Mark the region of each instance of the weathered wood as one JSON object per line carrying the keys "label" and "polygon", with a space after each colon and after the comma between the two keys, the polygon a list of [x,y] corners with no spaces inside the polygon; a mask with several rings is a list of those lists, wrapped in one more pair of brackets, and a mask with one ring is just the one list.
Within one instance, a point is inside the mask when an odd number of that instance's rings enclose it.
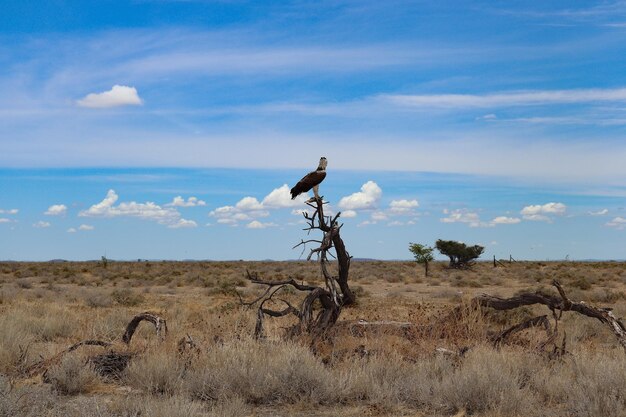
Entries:
{"label": "weathered wood", "polygon": [[492,308],[498,310],[508,310],[530,305],[539,304],[547,306],[550,310],[562,313],[568,311],[573,311],[585,316],[597,319],[608,327],[613,332],[621,346],[626,350],[626,327],[623,322],[614,316],[610,308],[595,307],[583,302],[574,302],[569,299],[560,283],[554,279],[553,286],[558,290],[559,296],[540,292],[530,293],[522,293],[509,298],[501,298],[485,294],[475,297],[473,301],[481,306]]}
{"label": "weathered wood", "polygon": [[542,347],[551,342],[556,334],[552,329],[547,315],[541,315],[543,316],[534,317],[530,319],[524,321],[505,330],[500,333],[493,339],[493,343],[496,347],[503,343],[507,338],[513,334],[532,327],[543,327],[548,337],[546,342],[542,343]]}
{"label": "weathered wood", "polygon": [[130,342],[139,324],[143,321],[147,321],[153,324],[155,328],[156,333],[158,337],[164,337],[167,333],[167,325],[166,320],[162,318],[155,314],[149,312],[145,312],[135,316],[129,323],[126,328],[125,332],[122,337],[123,342],[128,345]]}
{"label": "weathered wood", "polygon": [[[294,248],[313,242],[318,243],[318,247],[311,249],[307,257],[310,261],[315,254],[320,264],[320,270],[325,281],[325,286],[318,286],[301,283],[292,278],[276,281],[260,279],[257,274],[246,271],[247,279],[253,283],[263,285],[267,287],[263,294],[249,303],[240,298],[241,305],[250,306],[260,302],[257,312],[257,319],[255,327],[255,337],[259,338],[263,337],[263,322],[265,316],[276,317],[281,317],[293,314],[299,319],[298,325],[290,330],[288,334],[298,334],[303,332],[318,335],[324,332],[335,324],[340,314],[342,307],[351,305],[355,303],[355,297],[348,284],[350,262],[351,258],[340,235],[341,226],[338,222],[340,212],[333,217],[324,215],[324,203],[321,197],[315,198],[305,203],[315,210],[313,214],[303,213],[308,225],[307,231],[318,230],[323,233],[322,240],[312,239],[300,241]],[[271,298],[285,286],[292,286],[296,291],[308,292],[298,309],[284,300],[280,300],[288,306],[281,311],[264,307]],[[338,276],[332,276],[328,268],[328,256],[336,258],[338,267]],[[318,301],[321,308],[316,314],[314,311]],[[330,252],[334,248],[335,256]]]}

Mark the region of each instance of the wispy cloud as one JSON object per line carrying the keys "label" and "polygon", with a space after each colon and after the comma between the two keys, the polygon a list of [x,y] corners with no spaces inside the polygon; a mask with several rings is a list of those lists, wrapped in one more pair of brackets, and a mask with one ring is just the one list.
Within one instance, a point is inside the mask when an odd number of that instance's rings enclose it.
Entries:
{"label": "wispy cloud", "polygon": [[483,94],[484,95],[462,94],[397,95],[379,95],[380,99],[393,105],[407,107],[431,107],[454,108],[484,108],[565,104],[575,104],[601,102],[621,102],[626,100],[626,88],[617,88],[615,89],[586,89],[517,91]]}
{"label": "wispy cloud", "polygon": [[0,209],[0,214],[14,215],[19,213],[19,210],[17,209]]}
{"label": "wispy cloud", "polygon": [[38,221],[38,222],[33,224],[33,227],[36,228],[49,228],[51,225],[51,223],[44,221]]}

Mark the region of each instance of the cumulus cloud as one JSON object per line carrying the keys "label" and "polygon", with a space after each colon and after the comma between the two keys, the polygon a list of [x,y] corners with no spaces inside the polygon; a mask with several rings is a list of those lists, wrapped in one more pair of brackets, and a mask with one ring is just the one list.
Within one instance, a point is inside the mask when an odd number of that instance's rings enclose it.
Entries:
{"label": "cumulus cloud", "polygon": [[602,216],[608,214],[609,210],[605,208],[601,210],[593,212],[593,211],[588,212],[589,215],[594,216]]}
{"label": "cumulus cloud", "polygon": [[83,224],[81,224],[78,229],[78,230],[83,231],[90,231],[95,229],[95,227],[91,225]]}
{"label": "cumulus cloud", "polygon": [[129,202],[121,202],[115,205],[119,198],[115,191],[111,189],[107,193],[106,197],[100,202],[91,206],[90,208],[79,213],[79,217],[103,217],[107,218],[120,217],[131,217],[154,221],[160,224],[170,227],[182,227],[178,225],[184,224],[189,221],[181,218],[181,214],[175,209],[171,207],[162,207],[152,202],[138,203],[133,201]]}
{"label": "cumulus cloud", "polygon": [[626,227],[626,218],[620,217],[615,217],[610,221],[606,223],[606,226],[611,227],[613,227],[619,230],[624,230]]}
{"label": "cumulus cloud", "polygon": [[271,192],[263,199],[262,204],[263,208],[283,208],[298,207],[302,205],[309,198],[308,194],[302,194],[298,196],[292,201],[291,197],[289,185],[285,184],[280,187],[275,189]]}
{"label": "cumulus cloud", "polygon": [[441,222],[446,223],[463,223],[467,224],[471,227],[479,227],[485,225],[480,220],[478,213],[470,211],[466,209],[456,209],[451,211],[446,210],[445,209],[443,213],[449,216],[440,219]]}
{"label": "cumulus cloud", "polygon": [[65,215],[67,212],[67,206],[66,206],[62,204],[56,204],[58,205],[53,205],[48,208],[44,213],[45,215],[54,216]]}
{"label": "cumulus cloud", "polygon": [[400,221],[392,221],[387,224],[387,226],[393,227],[402,226],[404,225],[404,223]]}
{"label": "cumulus cloud", "polygon": [[491,223],[496,224],[516,224],[521,222],[520,218],[509,217],[505,216],[498,216],[491,221]]}
{"label": "cumulus cloud", "polygon": [[74,228],[69,228],[67,231],[67,233],[75,233],[78,231]]}
{"label": "cumulus cloud", "polygon": [[17,209],[0,209],[0,214],[2,214],[13,215],[18,214],[19,210]]}
{"label": "cumulus cloud", "polygon": [[346,210],[341,213],[341,215],[342,217],[347,218],[353,218],[357,216],[357,212],[353,210]]}
{"label": "cumulus cloud", "polygon": [[190,197],[186,200],[181,196],[176,196],[171,203],[164,205],[167,207],[189,207],[206,206],[206,202],[195,197],[194,196]]}
{"label": "cumulus cloud", "polygon": [[376,206],[382,195],[382,189],[373,181],[369,181],[361,186],[361,191],[354,193],[349,196],[343,197],[339,202],[339,208],[343,210],[364,210],[376,208]]}
{"label": "cumulus cloud", "polygon": [[388,219],[388,217],[384,212],[380,211],[376,211],[371,214],[371,219],[374,221],[383,221]]}
{"label": "cumulus cloud", "polygon": [[397,213],[401,214],[409,212],[420,206],[416,199],[410,200],[402,199],[404,200],[392,200],[389,206],[389,210],[393,213]]}
{"label": "cumulus cloud", "polygon": [[0,218],[0,223],[7,223],[11,222],[11,220],[7,218]]}
{"label": "cumulus cloud", "polygon": [[243,197],[235,206],[235,208],[240,210],[243,211],[254,211],[263,210],[263,206],[256,198],[252,197]]}
{"label": "cumulus cloud", "polygon": [[566,212],[567,206],[562,203],[557,203],[551,202],[543,205],[530,205],[523,208],[520,212],[525,220],[538,221],[545,221],[549,222],[553,220],[549,215],[562,215]]}
{"label": "cumulus cloud", "polygon": [[263,229],[269,227],[273,227],[277,225],[275,224],[270,222],[266,223],[263,223],[257,220],[253,220],[245,226],[248,228],[253,229]]}
{"label": "cumulus cloud", "polygon": [[44,221],[40,221],[38,222],[33,224],[33,227],[36,228],[47,228],[51,226],[51,223]]}
{"label": "cumulus cloud", "polygon": [[[269,210],[285,208],[301,207],[308,198],[307,194],[300,195],[291,201],[290,189],[288,185],[284,185],[273,190],[260,201],[257,198],[249,196],[243,198],[233,206],[223,206],[211,211],[208,215],[217,219],[217,223],[231,225],[236,225],[243,221],[251,221],[246,227],[253,228],[261,228],[257,223],[264,225],[270,225],[270,223],[255,222],[251,220],[270,216]],[[292,214],[301,216],[303,212],[312,212],[306,208],[293,208]]]}
{"label": "cumulus cloud", "polygon": [[135,106],[142,105],[143,101],[138,95],[136,88],[132,87],[118,85],[114,85],[110,90],[100,93],[93,93],[89,94],[82,99],[77,101],[77,103],[80,107],[95,108],[107,108],[132,105]]}

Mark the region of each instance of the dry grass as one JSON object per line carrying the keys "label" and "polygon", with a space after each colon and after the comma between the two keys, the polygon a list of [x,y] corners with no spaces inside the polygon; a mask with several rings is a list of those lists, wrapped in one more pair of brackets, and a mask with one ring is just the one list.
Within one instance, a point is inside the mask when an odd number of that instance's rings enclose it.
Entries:
{"label": "dry grass", "polygon": [[[435,262],[427,279],[413,262],[352,262],[351,281],[359,296],[357,307],[344,310],[340,320],[391,320],[412,322],[418,328],[431,329],[405,335],[381,329],[358,333],[339,327],[329,340],[310,346],[307,341],[281,341],[282,328],[293,322],[267,319],[268,341],[252,341],[255,313],[239,306],[235,290],[251,300],[261,289],[242,280],[247,268],[269,278],[294,278],[316,283],[320,274],[314,262],[110,262],[105,269],[98,263],[0,263],[0,416],[168,416],[317,415],[322,416],[393,415],[429,415],[450,416],[460,413],[482,416],[626,416],[626,356],[616,345],[613,335],[593,320],[566,313],[560,326],[567,331],[568,356],[554,362],[535,351],[545,336],[535,329],[517,334],[507,346],[495,351],[487,342],[489,335],[533,315],[549,313],[537,307],[511,312],[479,312],[466,308],[460,320],[447,320],[449,310],[480,292],[509,296],[523,290],[549,289],[552,278],[561,280],[571,298],[614,308],[616,315],[626,314],[626,269],[619,263],[517,263],[494,269],[489,263],[479,264],[471,271],[452,271]],[[148,309],[167,318],[171,332],[162,344],[148,323],[140,325],[130,349],[137,354],[119,380],[98,378],[86,362],[89,350],[69,354],[42,378],[26,379],[21,372],[42,356],[49,357],[81,339],[100,339],[118,343],[130,317]],[[180,356],[175,343],[188,332],[202,348],[199,353]],[[438,346],[453,350],[467,346],[471,348],[463,359],[436,353]],[[287,290],[279,296],[297,304],[299,296]]]}

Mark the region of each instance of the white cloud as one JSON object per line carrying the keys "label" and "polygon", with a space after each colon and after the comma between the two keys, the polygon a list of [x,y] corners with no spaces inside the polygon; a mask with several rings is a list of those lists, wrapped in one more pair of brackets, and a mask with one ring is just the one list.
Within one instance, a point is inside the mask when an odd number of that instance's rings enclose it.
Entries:
{"label": "white cloud", "polygon": [[11,220],[7,218],[0,218],[0,223],[7,223],[11,222]]}
{"label": "white cloud", "polygon": [[480,221],[480,217],[476,212],[472,212],[466,209],[457,209],[450,211],[446,209],[442,212],[449,215],[448,216],[439,220],[444,223],[465,223],[472,227],[478,227],[486,225]]}
{"label": "white cloud", "polygon": [[609,210],[605,208],[605,209],[600,210],[595,212],[592,211],[588,212],[589,215],[594,216],[600,216],[608,214]]}
{"label": "white cloud", "polygon": [[36,228],[47,228],[51,226],[51,223],[43,221],[39,221],[39,222],[33,224],[33,227]]}
{"label": "white cloud", "polygon": [[363,210],[375,208],[382,195],[382,189],[373,181],[369,181],[363,185],[360,192],[356,192],[349,196],[341,198],[339,202],[339,208],[345,210]]}
{"label": "white cloud", "polygon": [[115,206],[115,204],[119,198],[115,191],[111,189],[107,193],[106,197],[100,202],[91,206],[90,208],[79,213],[79,217],[104,217],[108,218],[117,217],[133,217],[148,220],[155,221],[160,224],[175,227],[181,227],[179,225],[189,221],[181,218],[181,214],[176,209],[169,207],[162,207],[152,202],[138,203],[133,201],[129,202],[122,202]]}
{"label": "white cloud", "polygon": [[206,201],[200,200],[196,197],[190,197],[186,200],[181,196],[176,196],[171,203],[166,204],[165,206],[174,207],[189,207],[206,206]]}
{"label": "white cloud", "polygon": [[357,225],[357,227],[362,227],[370,225],[374,225],[378,223],[375,221],[365,220]]}
{"label": "white cloud", "polygon": [[509,217],[503,216],[498,216],[491,221],[491,223],[496,224],[516,224],[521,222],[520,218]]}
{"label": "white cloud", "polygon": [[90,231],[95,229],[95,227],[91,225],[83,224],[81,224],[78,229],[78,230],[83,231]]}
{"label": "white cloud", "polygon": [[273,227],[277,225],[273,223],[263,223],[257,220],[253,220],[253,221],[247,224],[246,227],[252,229],[263,229],[269,227]]}
{"label": "white cloud", "polygon": [[341,216],[345,218],[353,218],[357,216],[357,212],[353,210],[346,210],[342,212],[341,211]]}
{"label": "white cloud", "polygon": [[410,200],[402,199],[404,200],[392,200],[389,206],[391,212],[400,213],[404,213],[409,212],[418,207],[419,207],[419,203],[416,199]]}
{"label": "white cloud", "polygon": [[496,120],[497,118],[498,117],[494,114],[493,113],[489,114],[486,114],[482,116],[476,118],[476,120],[485,120],[487,121],[492,120]]}
{"label": "white cloud", "polygon": [[606,223],[606,226],[613,227],[619,230],[622,230],[626,228],[626,218],[620,217],[616,217],[610,221]]}
{"label": "white cloud", "polygon": [[552,219],[547,215],[562,215],[566,212],[567,208],[566,204],[550,202],[543,205],[530,205],[523,208],[520,212],[525,220],[538,221],[545,221],[550,222]]}
{"label": "white cloud", "polygon": [[393,227],[402,226],[404,225],[404,223],[399,221],[392,221],[387,224],[387,226]]}
{"label": "white cloud", "polygon": [[66,206],[62,204],[56,204],[58,205],[53,205],[48,208],[46,212],[44,212],[45,215],[54,216],[65,215],[67,211],[67,206]]}
{"label": "white cloud", "polygon": [[615,89],[585,89],[518,91],[486,94],[482,95],[459,94],[411,95],[384,95],[378,96],[382,100],[399,106],[416,107],[468,108],[480,108],[558,104],[566,104],[622,101],[626,100],[626,88],[617,88]]}
{"label": "white cloud", "polygon": [[67,233],[76,233],[77,230],[74,228],[69,228],[67,231]]}
{"label": "white cloud", "polygon": [[138,95],[136,88],[132,87],[118,85],[114,85],[110,90],[100,93],[93,93],[89,94],[82,99],[77,101],[77,103],[80,107],[95,108],[107,108],[131,105],[137,106],[143,104],[142,100]]}
{"label": "white cloud", "polygon": [[18,214],[19,210],[17,209],[5,209],[7,210],[0,209],[0,214],[4,214],[13,215]]}
{"label": "white cloud", "polygon": [[196,222],[192,220],[188,220],[180,218],[176,223],[168,225],[169,228],[194,228],[198,226]]}
{"label": "white cloud", "polygon": [[262,206],[266,208],[280,208],[297,207],[303,205],[305,201],[309,198],[308,193],[299,195],[293,201],[291,197],[289,185],[285,184],[280,187],[275,189],[271,192],[264,198],[262,202]]}
{"label": "white cloud", "polygon": [[243,211],[252,211],[263,210],[263,206],[256,198],[252,197],[243,197],[235,206],[235,208],[240,210]]}
{"label": "white cloud", "polygon": [[383,221],[388,219],[388,217],[384,212],[380,211],[376,211],[371,214],[371,219],[374,221]]}

